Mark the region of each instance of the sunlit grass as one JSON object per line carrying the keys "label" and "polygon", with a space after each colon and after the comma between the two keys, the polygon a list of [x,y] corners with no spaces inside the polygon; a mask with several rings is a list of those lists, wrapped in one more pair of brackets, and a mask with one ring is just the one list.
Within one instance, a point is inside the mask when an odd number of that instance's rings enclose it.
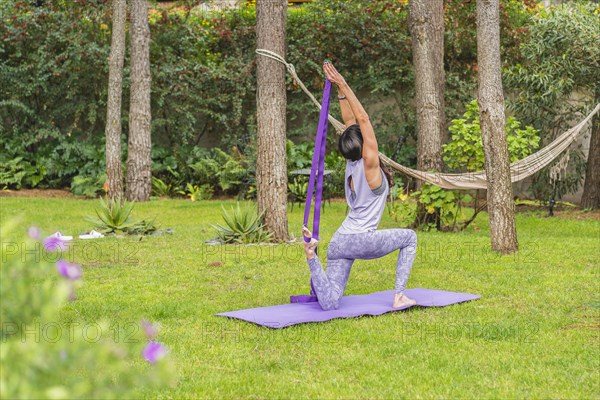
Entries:
{"label": "sunlit grass", "polygon": [[[203,241],[217,236],[210,224],[221,223],[221,204],[232,205],[236,202],[159,200],[135,206],[133,218],[155,218],[162,228],[175,228],[173,235],[78,241],[70,248],[74,260],[84,265],[83,285],[76,300],[62,312],[62,322],[90,323],[106,317],[124,332],[144,317],[162,325],[158,339],[169,347],[180,374],[179,386],[156,393],[140,388],[140,396],[174,398],[530,398],[598,398],[600,394],[600,321],[599,271],[600,229],[598,221],[544,218],[542,212],[517,215],[520,252],[504,257],[490,252],[487,214],[482,213],[467,231],[455,234],[431,232],[418,233],[418,253],[408,287],[422,287],[479,294],[480,300],[442,308],[420,308],[373,317],[342,319],[275,330],[214,316],[217,312],[285,303],[291,294],[307,293],[309,275],[300,244],[267,246],[206,246]],[[47,233],[57,231],[74,236],[92,228],[82,218],[93,213],[98,201],[68,199],[0,198],[1,219],[20,215],[23,228],[36,224]],[[393,288],[395,253],[381,259],[355,262],[346,294],[360,294]],[[322,250],[344,217],[345,203],[327,205],[321,222]],[[300,236],[302,208],[296,208],[289,215],[289,231]],[[385,213],[380,228],[398,227],[396,223]]]}

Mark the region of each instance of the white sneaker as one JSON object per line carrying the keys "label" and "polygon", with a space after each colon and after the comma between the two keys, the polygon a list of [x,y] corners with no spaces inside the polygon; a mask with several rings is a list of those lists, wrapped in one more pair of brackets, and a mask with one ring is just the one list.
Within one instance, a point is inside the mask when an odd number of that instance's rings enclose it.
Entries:
{"label": "white sneaker", "polygon": [[61,233],[57,231],[58,232],[56,232],[48,236],[51,237],[55,237],[59,238],[64,241],[69,241],[73,239],[73,236],[65,236],[61,234]]}
{"label": "white sneaker", "polygon": [[90,239],[103,238],[104,236],[103,234],[94,230],[92,230],[87,234],[83,234],[78,237],[81,239]]}

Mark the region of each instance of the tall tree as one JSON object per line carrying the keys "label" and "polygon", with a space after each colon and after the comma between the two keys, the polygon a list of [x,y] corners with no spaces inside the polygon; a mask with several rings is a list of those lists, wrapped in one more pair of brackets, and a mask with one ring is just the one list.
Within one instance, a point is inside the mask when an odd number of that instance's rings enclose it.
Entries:
{"label": "tall tree", "polygon": [[[584,186],[581,202],[581,207],[595,209],[600,209],[600,115],[596,114],[593,119],[589,149]],[[596,103],[600,102],[600,84],[597,84]]]}
{"label": "tall tree", "polygon": [[[281,241],[288,240],[287,203],[286,123],[286,104],[285,67],[280,63],[267,57],[257,57],[257,157],[256,174],[258,211],[265,214],[265,225],[273,234],[274,239]],[[256,6],[257,16],[257,47],[272,51],[285,57],[285,34],[287,14],[287,0],[257,0]]]}
{"label": "tall tree", "polygon": [[151,193],[151,105],[150,101],[151,89],[151,79],[149,53],[150,37],[148,18],[148,0],[131,0],[131,38],[130,42],[131,52],[131,60],[130,77],[131,83],[130,96],[129,129],[127,167],[126,198],[131,201],[147,201]]}
{"label": "tall tree", "polygon": [[[425,171],[434,171],[441,172],[443,167],[442,154],[442,145],[445,139],[445,110],[444,95],[445,83],[444,60],[444,11],[443,0],[409,0],[409,24],[412,42],[412,50],[415,75],[415,95],[417,122],[417,169]],[[423,204],[419,203],[416,225],[434,222],[439,226],[439,213],[433,215],[426,212]]]}
{"label": "tall tree", "polygon": [[514,214],[514,203],[510,176],[508,147],[506,138],[504,101],[501,72],[499,14],[499,0],[477,0],[477,51],[478,73],[478,98],[480,113],[480,120],[485,162],[485,169],[487,177],[487,200],[490,225],[491,245],[493,250],[506,254],[516,251],[518,247]]}
{"label": "tall tree", "polygon": [[109,75],[107,109],[107,118],[105,131],[106,149],[106,169],[108,188],[108,196],[112,199],[121,199],[123,195],[123,179],[121,153],[121,116],[122,94],[122,83],[126,38],[126,0],[113,0],[112,6],[113,12],[112,28],[111,31],[112,37],[109,64]]}

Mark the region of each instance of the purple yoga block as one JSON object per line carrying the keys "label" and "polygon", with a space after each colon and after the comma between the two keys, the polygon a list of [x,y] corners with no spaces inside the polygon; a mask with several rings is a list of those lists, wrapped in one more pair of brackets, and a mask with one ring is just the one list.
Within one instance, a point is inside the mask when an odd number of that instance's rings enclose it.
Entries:
{"label": "purple yoga block", "polygon": [[[364,295],[355,295],[342,297],[338,310],[324,311],[317,302],[303,303],[294,303],[241,310],[220,313],[215,315],[239,319],[267,327],[276,329],[309,322],[322,322],[337,318],[349,318],[367,315],[375,316],[394,311],[401,311],[391,307],[395,290],[387,290]],[[405,289],[405,294],[416,301],[418,306],[429,307],[440,307],[482,298],[478,295],[421,288]]]}

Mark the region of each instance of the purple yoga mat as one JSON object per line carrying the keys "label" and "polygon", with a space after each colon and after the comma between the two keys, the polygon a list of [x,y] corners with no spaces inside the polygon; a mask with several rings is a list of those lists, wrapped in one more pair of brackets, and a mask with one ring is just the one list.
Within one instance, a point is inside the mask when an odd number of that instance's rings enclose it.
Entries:
{"label": "purple yoga mat", "polygon": [[[388,290],[365,295],[356,295],[343,297],[337,310],[324,311],[318,303],[294,303],[241,310],[220,313],[215,315],[235,318],[271,328],[282,328],[293,325],[310,322],[321,322],[337,318],[348,318],[366,315],[377,316],[388,312],[402,310],[400,309],[392,309],[391,305],[395,290]],[[417,301],[417,305],[425,307],[440,307],[482,298],[478,295],[420,288],[405,289],[406,296]]]}

